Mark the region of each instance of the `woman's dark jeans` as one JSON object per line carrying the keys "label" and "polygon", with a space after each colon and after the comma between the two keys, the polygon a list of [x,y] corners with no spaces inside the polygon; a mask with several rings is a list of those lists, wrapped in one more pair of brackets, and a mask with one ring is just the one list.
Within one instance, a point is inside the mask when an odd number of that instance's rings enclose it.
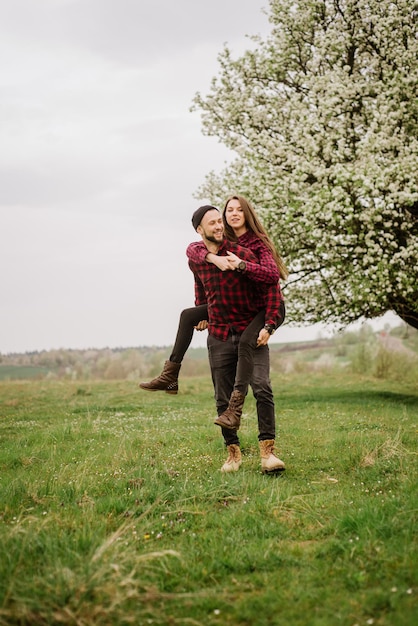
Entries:
{"label": "woman's dark jeans", "polygon": [[[234,389],[239,391],[245,395],[247,394],[253,370],[255,351],[261,349],[257,347],[257,339],[260,331],[263,327],[265,322],[265,311],[261,310],[254,318],[240,336],[238,351],[238,356]],[[176,339],[172,353],[168,359],[173,362],[181,363],[187,350],[191,343],[195,326],[202,320],[208,320],[208,311],[206,305],[202,305],[183,310],[181,314]],[[277,328],[282,324],[285,318],[285,306],[283,301],[280,307]]]}
{"label": "woman's dark jeans", "polygon": [[[254,318],[241,335],[238,351],[238,361],[234,389],[246,395],[248,391],[248,386],[250,382],[253,370],[253,364],[255,351],[261,349],[257,347],[257,341],[260,330],[264,327],[265,321],[265,311],[261,310]],[[285,305],[282,301],[279,311],[279,319],[277,323],[277,328],[283,323],[285,316]]]}
{"label": "woman's dark jeans", "polygon": [[169,358],[171,362],[181,363],[187,350],[191,343],[195,326],[202,320],[208,320],[208,313],[207,304],[186,309],[181,312],[177,334],[173,350]]}

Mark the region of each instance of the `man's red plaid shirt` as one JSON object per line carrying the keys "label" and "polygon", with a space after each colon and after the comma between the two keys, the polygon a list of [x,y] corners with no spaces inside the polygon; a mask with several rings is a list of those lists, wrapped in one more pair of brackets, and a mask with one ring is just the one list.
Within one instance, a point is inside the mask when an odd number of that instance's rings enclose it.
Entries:
{"label": "man's red plaid shirt", "polygon": [[221,245],[217,254],[221,256],[226,256],[227,251],[231,251],[248,264],[245,272],[241,272],[229,270],[223,272],[214,265],[205,260],[208,251],[203,242],[193,242],[188,248],[189,265],[195,277],[195,305],[207,304],[209,317],[208,332],[216,338],[225,341],[231,329],[238,333],[243,332],[248,325],[260,310],[266,310],[265,323],[276,325],[278,320],[280,303],[282,296],[278,282],[278,272],[277,267],[261,265],[259,259],[247,248],[225,239]]}

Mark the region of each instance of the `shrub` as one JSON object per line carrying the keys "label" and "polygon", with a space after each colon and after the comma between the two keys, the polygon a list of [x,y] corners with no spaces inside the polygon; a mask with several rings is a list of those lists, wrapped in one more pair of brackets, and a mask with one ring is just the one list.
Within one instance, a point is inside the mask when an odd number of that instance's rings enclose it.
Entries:
{"label": "shrub", "polygon": [[381,379],[405,381],[414,381],[418,380],[418,359],[403,352],[391,351],[380,345],[373,364],[373,375]]}

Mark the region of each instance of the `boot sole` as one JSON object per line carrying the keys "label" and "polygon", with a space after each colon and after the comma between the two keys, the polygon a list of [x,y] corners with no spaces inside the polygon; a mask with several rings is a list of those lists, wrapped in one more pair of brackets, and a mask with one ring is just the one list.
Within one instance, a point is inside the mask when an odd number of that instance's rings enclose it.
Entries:
{"label": "boot sole", "polygon": [[240,424],[237,426],[231,426],[224,423],[220,421],[216,420],[214,422],[215,425],[218,425],[223,427],[229,430],[238,430],[240,426]]}
{"label": "boot sole", "polygon": [[276,469],[266,470],[262,470],[262,473],[265,474],[279,474],[285,471],[285,468],[274,468]]}
{"label": "boot sole", "polygon": [[141,387],[143,386],[139,385],[140,388],[144,390],[152,392],[156,392],[158,391],[167,393],[173,395],[177,395],[179,391],[175,390],[157,389],[150,389],[146,387]]}

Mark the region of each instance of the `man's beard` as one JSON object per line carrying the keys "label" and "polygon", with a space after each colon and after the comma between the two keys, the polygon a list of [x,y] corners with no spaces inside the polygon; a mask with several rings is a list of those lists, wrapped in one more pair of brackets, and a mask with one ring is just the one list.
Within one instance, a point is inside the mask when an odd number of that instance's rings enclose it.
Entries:
{"label": "man's beard", "polygon": [[206,236],[205,234],[206,241],[207,240],[216,244],[220,244],[223,239],[223,234],[218,240],[214,235],[210,236]]}
{"label": "man's beard", "polygon": [[208,241],[219,245],[223,240],[224,238],[224,234],[223,232],[218,235],[219,238],[215,238],[217,237],[213,234],[212,235],[208,235],[205,230],[204,228],[203,230],[203,234],[204,238]]}

